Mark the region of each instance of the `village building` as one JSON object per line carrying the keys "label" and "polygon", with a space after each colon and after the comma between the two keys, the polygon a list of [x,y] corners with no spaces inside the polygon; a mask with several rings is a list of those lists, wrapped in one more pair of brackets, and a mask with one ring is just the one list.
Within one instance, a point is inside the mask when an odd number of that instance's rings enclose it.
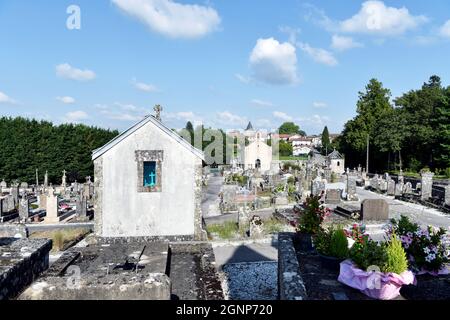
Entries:
{"label": "village building", "polygon": [[249,143],[244,149],[241,153],[240,166],[245,170],[252,169],[256,169],[262,172],[270,171],[273,156],[272,153],[272,147],[266,143],[267,135],[264,133],[253,129],[253,127],[250,122],[244,133],[249,142]]}
{"label": "village building", "polygon": [[148,116],[99,149],[93,151],[92,157],[95,169],[95,195],[94,199],[95,219],[95,232],[97,236],[106,237],[170,237],[199,240],[203,238],[201,205],[202,191],[202,168],[204,159],[203,152],[193,147],[180,136],[162,123],[158,116]]}
{"label": "village building", "polygon": [[292,144],[293,150],[293,155],[296,156],[304,156],[309,154],[312,150],[312,139],[305,137],[297,136],[289,138],[289,142]]}
{"label": "village building", "polygon": [[337,174],[341,174],[345,173],[345,158],[336,150],[335,150],[330,154],[328,156],[328,163],[331,170],[333,172]]}

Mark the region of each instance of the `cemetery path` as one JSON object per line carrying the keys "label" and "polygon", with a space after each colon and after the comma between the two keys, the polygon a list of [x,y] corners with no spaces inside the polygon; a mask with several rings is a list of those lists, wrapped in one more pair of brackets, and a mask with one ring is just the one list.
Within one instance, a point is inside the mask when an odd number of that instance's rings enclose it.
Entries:
{"label": "cemetery path", "polygon": [[231,243],[222,245],[213,245],[214,252],[216,260],[216,266],[218,269],[222,268],[225,264],[236,263],[278,261],[278,253],[277,242],[273,241],[253,242],[255,243],[235,244]]}
{"label": "cemetery path", "polygon": [[450,226],[450,215],[447,215],[437,210],[420,205],[401,201],[393,199],[393,197],[389,197],[372,192],[361,188],[357,188],[357,193],[361,201],[367,199],[384,199],[389,203],[390,209],[390,218],[394,218],[398,219],[402,215],[404,215],[424,226],[432,225],[438,227],[442,227],[448,230]]}
{"label": "cemetery path", "polygon": [[208,180],[208,186],[203,190],[202,209],[203,217],[206,218],[206,217],[217,216],[221,214],[219,206],[220,201],[219,196],[220,192],[221,192],[224,180],[222,176],[216,176],[212,175]]}
{"label": "cemetery path", "polygon": [[216,260],[216,268],[218,269],[226,299],[229,300],[272,300],[277,299],[278,291],[277,283],[278,255],[277,241],[273,238],[251,243],[235,243],[219,244],[213,245],[214,252]]}

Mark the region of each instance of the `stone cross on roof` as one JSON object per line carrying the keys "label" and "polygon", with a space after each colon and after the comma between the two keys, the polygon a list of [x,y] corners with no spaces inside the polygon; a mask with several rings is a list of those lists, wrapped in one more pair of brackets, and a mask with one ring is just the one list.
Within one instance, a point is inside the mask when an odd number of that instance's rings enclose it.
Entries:
{"label": "stone cross on roof", "polygon": [[162,106],[160,105],[155,105],[154,109],[155,113],[155,118],[159,121],[161,121],[161,113],[163,110]]}

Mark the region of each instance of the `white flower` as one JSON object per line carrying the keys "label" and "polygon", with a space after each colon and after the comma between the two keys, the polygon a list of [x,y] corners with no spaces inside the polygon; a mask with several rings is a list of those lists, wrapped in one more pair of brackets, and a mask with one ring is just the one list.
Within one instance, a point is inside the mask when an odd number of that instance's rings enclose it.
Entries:
{"label": "white flower", "polygon": [[431,250],[427,247],[423,249],[424,253],[429,255]]}

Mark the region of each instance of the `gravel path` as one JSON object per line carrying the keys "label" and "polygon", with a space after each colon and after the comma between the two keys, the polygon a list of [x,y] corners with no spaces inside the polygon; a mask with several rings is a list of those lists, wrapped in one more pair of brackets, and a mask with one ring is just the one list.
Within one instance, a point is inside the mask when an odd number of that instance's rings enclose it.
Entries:
{"label": "gravel path", "polygon": [[278,295],[277,278],[278,262],[251,262],[249,263],[234,263],[225,265],[221,274],[224,293],[227,300],[276,300]]}

